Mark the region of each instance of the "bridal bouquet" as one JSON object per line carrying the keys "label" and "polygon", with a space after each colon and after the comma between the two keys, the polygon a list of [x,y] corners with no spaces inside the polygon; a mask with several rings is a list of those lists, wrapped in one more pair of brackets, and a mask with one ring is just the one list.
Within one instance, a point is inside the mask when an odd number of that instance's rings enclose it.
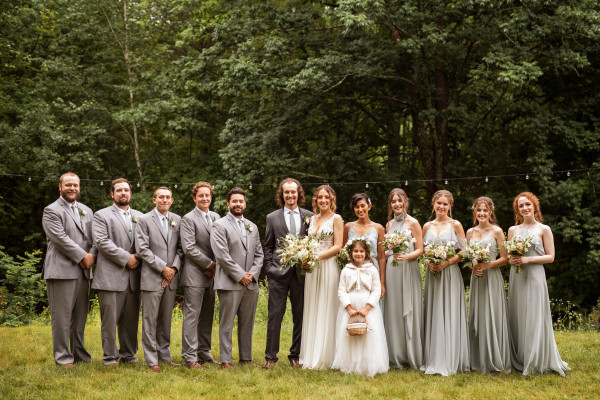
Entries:
{"label": "bridal bouquet", "polygon": [[368,251],[368,256],[371,252],[371,246],[369,242],[363,237],[352,239],[347,241],[346,245],[342,247],[338,254],[337,259],[338,268],[342,269],[349,263],[351,262],[350,253],[350,249],[353,243],[359,240],[366,244]]}
{"label": "bridal bouquet", "polygon": [[320,245],[318,239],[312,235],[297,237],[293,235],[289,234],[284,237],[279,239],[282,247],[276,251],[280,254],[280,268],[300,266],[301,268],[301,273],[304,274],[312,272],[317,265],[316,259]]}
{"label": "bridal bouquet", "polygon": [[[416,240],[412,236],[411,230],[406,230],[402,232],[396,231],[384,234],[384,240],[378,244],[382,245],[386,249],[391,251],[394,253],[402,253],[406,251],[411,243],[414,243]],[[394,268],[398,266],[398,262],[394,259],[391,264]]]}
{"label": "bridal bouquet", "polygon": [[[484,247],[482,243],[470,241],[467,245],[466,251],[460,252],[462,259],[461,266],[464,268],[471,266],[474,267],[479,263],[484,263],[493,261],[489,255],[489,251],[491,243]],[[476,275],[476,279],[481,277]]]}
{"label": "bridal bouquet", "polygon": [[[455,247],[456,245],[454,241],[450,241],[452,242],[436,244],[425,242],[424,245],[424,253],[418,258],[419,266],[428,269],[430,263],[441,263],[451,258],[456,254]],[[441,277],[441,271],[433,272],[432,275],[436,277]]]}
{"label": "bridal bouquet", "polygon": [[[525,238],[516,234],[511,240],[506,240],[503,242],[503,246],[506,250],[508,255],[512,255],[521,256],[525,254],[532,245],[532,236]],[[522,271],[521,266],[515,266],[515,273],[521,273]]]}

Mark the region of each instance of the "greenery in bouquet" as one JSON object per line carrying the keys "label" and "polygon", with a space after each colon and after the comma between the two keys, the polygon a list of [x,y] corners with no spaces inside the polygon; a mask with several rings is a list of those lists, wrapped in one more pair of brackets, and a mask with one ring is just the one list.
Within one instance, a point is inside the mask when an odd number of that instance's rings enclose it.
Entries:
{"label": "greenery in bouquet", "polygon": [[282,247],[276,251],[280,254],[280,270],[287,267],[293,268],[297,266],[301,267],[301,274],[311,273],[318,264],[316,260],[320,246],[318,238],[313,235],[301,236],[297,237],[293,235],[289,234],[279,240]]}
{"label": "greenery in bouquet", "polygon": [[[404,253],[409,247],[410,243],[414,243],[416,241],[412,234],[411,230],[406,230],[401,232],[397,231],[386,233],[383,241],[379,243],[381,245],[387,250],[391,251],[393,253]],[[391,264],[394,268],[398,266],[398,262],[394,259]]]}
{"label": "greenery in bouquet", "polygon": [[[427,242],[424,243],[424,253],[418,258],[419,266],[424,268],[429,269],[429,264],[432,263],[438,264],[443,262],[449,259],[457,253],[455,249],[456,243],[453,241],[446,243],[435,244]],[[436,277],[441,277],[441,272],[440,271],[436,272],[432,272],[432,275]]]}
{"label": "greenery in bouquet", "polygon": [[[491,243],[484,247],[480,242],[471,241],[468,242],[466,250],[460,252],[462,260],[460,264],[462,268],[473,267],[480,263],[486,263],[492,261],[490,255],[489,257]],[[480,278],[481,277],[475,274],[476,278]]]}
{"label": "greenery in bouquet", "polygon": [[[530,236],[526,237],[526,238],[519,235],[515,235],[512,239],[503,241],[503,246],[506,250],[508,255],[521,256],[527,253],[528,249],[531,247],[533,238]],[[515,268],[515,273],[522,273],[521,265],[517,265]]]}

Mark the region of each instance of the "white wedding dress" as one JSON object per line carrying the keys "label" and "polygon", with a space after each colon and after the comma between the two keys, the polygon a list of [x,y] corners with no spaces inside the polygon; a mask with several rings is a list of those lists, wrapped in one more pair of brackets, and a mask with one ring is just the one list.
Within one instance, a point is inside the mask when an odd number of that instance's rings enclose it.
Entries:
{"label": "white wedding dress", "polygon": [[[329,369],[333,363],[335,347],[335,329],[336,317],[339,304],[337,293],[340,272],[334,255],[333,257],[320,261],[318,266],[310,273],[306,274],[304,292],[304,302],[301,346],[299,360],[304,369]],[[308,232],[310,235],[326,233],[332,233],[320,242],[320,253],[333,246],[333,226],[334,218],[342,218],[335,213],[331,218],[322,225],[318,232],[315,232],[315,221],[313,215]]]}
{"label": "white wedding dress", "polygon": [[[348,263],[341,273],[338,292],[339,302],[336,326],[336,345],[335,356],[332,368],[348,373],[355,373],[372,377],[376,374],[388,372],[389,368],[389,358],[386,337],[381,309],[379,303],[381,292],[381,285],[378,271],[372,263],[365,263],[362,267],[357,267]],[[349,304],[356,310],[362,310],[368,303],[373,307],[366,316],[368,330],[366,335],[350,336],[345,329],[349,319],[349,315],[345,307]]]}

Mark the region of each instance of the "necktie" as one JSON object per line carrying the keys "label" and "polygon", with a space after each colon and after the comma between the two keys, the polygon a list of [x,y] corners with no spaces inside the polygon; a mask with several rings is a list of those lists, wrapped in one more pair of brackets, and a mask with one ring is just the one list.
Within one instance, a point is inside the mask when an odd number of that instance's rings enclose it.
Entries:
{"label": "necktie", "polygon": [[206,214],[205,215],[206,221],[209,231],[212,229],[212,222],[210,217],[208,213]]}
{"label": "necktie", "polygon": [[75,220],[79,223],[81,223],[81,220],[79,210],[77,206],[76,205],[72,205],[71,207],[75,216]]}
{"label": "necktie", "polygon": [[162,217],[163,221],[163,226],[165,237],[168,237],[168,221],[166,216],[164,216]]}
{"label": "necktie", "polygon": [[124,214],[125,220],[128,228],[128,232],[130,240],[132,239],[132,223],[129,211],[125,211]]}
{"label": "necktie", "polygon": [[293,210],[289,212],[289,222],[290,232],[293,236],[297,236],[297,231],[295,217],[295,211]]}
{"label": "necktie", "polygon": [[244,224],[242,220],[238,220],[238,222],[241,232],[244,242],[246,242],[246,230]]}

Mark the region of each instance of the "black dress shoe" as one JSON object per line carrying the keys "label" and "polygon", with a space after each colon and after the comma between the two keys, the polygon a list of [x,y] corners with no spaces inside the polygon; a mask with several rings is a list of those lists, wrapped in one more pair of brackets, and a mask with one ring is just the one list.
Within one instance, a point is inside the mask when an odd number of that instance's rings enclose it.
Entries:
{"label": "black dress shoe", "polygon": [[289,361],[291,366],[294,367],[300,367],[299,360],[295,359],[290,359]]}

